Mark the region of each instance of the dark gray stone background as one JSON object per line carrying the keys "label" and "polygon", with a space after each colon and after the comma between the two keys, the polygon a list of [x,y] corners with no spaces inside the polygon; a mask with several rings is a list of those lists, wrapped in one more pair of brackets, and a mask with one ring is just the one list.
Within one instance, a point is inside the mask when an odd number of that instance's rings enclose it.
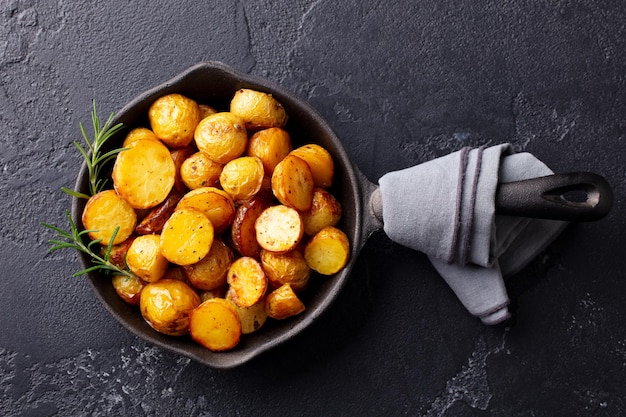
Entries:
{"label": "dark gray stone background", "polygon": [[[348,2],[314,1],[136,1],[2,0],[0,4],[0,256],[2,272],[0,276],[0,415],[13,416],[403,416],[621,416],[626,414],[626,262],[625,190],[626,184],[626,8],[623,1],[527,1],[353,0]],[[90,101],[96,98],[102,117],[120,108],[134,96],[202,60],[219,60],[243,71],[271,78],[310,101],[328,119],[356,164],[373,182],[387,171],[404,168],[471,145],[511,142],[517,150],[531,151],[557,172],[588,170],[603,174],[614,186],[616,201],[612,213],[601,222],[573,225],[524,271],[507,281],[517,322],[509,328],[486,328],[466,313],[423,255],[395,245],[383,235],[375,235],[366,246],[347,285],[330,311],[301,336],[239,369],[215,371],[148,344],[128,333],[99,304],[86,281],[70,276],[80,267],[72,251],[47,253],[51,233],[39,225],[41,221],[64,225],[69,201],[59,187],[73,185],[81,159],[70,143],[79,138],[78,122],[89,123]]]}

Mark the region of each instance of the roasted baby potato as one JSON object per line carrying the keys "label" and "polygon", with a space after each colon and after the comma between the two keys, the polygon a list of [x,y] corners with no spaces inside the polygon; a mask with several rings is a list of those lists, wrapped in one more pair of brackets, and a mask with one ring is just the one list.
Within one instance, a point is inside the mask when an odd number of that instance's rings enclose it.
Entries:
{"label": "roasted baby potato", "polygon": [[175,166],[175,175],[174,190],[181,194],[181,195],[188,191],[187,185],[183,181],[181,173],[181,168],[184,161],[197,151],[195,147],[190,145],[184,147],[171,150],[171,156]]}
{"label": "roasted baby potato", "polygon": [[201,119],[203,119],[208,116],[217,113],[217,111],[213,107],[206,104],[199,104],[200,118]]}
{"label": "roasted baby potato", "polygon": [[332,226],[328,226],[316,234],[306,245],[304,251],[304,256],[306,261],[310,268],[323,275],[332,275],[342,269],[346,264],[350,255],[350,246],[349,241],[344,232],[337,228]]}
{"label": "roasted baby potato", "polygon": [[278,320],[282,320],[295,315],[299,314],[305,310],[305,306],[292,289],[289,284],[285,284],[267,295],[265,305],[266,312],[268,316]]}
{"label": "roasted baby potato", "polygon": [[244,121],[238,116],[229,112],[220,112],[208,116],[201,120],[196,128],[194,136],[195,142],[199,150],[203,152],[212,160],[220,164],[224,164],[242,155],[246,148],[248,139]]}
{"label": "roasted baby potato", "polygon": [[203,302],[191,313],[189,331],[190,335],[196,342],[212,351],[225,351],[233,348],[239,343],[242,332],[241,325],[238,314],[231,302],[221,298],[214,298]]}
{"label": "roasted baby potato", "polygon": [[215,238],[209,252],[202,260],[194,264],[182,267],[184,273],[189,283],[194,287],[201,290],[213,290],[222,287],[226,285],[226,275],[234,259],[234,255],[231,249],[221,240],[217,238]]}
{"label": "roasted baby potato", "polygon": [[238,251],[240,255],[258,258],[262,247],[257,242],[255,225],[256,221],[263,211],[271,205],[271,201],[263,195],[258,195],[253,198],[244,202],[237,208],[235,217],[231,229],[231,238],[234,248]]}
{"label": "roasted baby potato", "polygon": [[160,253],[160,236],[156,234],[141,235],[134,239],[126,255],[126,262],[131,272],[146,282],[155,282],[162,278],[168,268],[169,264],[168,260]]}
{"label": "roasted baby potato", "polygon": [[256,156],[262,161],[264,169],[266,175],[271,175],[276,165],[292,151],[292,143],[288,132],[280,128],[274,127],[258,131],[251,136],[248,142],[246,154],[250,156]]}
{"label": "roasted baby potato", "polygon": [[114,275],[112,278],[112,285],[118,295],[127,303],[131,305],[139,305],[141,292],[146,284],[139,278],[135,276],[130,277],[123,275]]}
{"label": "roasted baby potato", "polygon": [[176,208],[193,208],[203,213],[211,222],[216,234],[220,234],[230,226],[235,216],[235,206],[233,201],[229,194],[222,190],[214,187],[203,187],[191,191],[184,195]]}
{"label": "roasted baby potato", "polygon": [[101,239],[100,244],[107,246],[110,242],[117,228],[117,233],[112,243],[116,245],[121,243],[130,237],[134,230],[137,221],[136,214],[132,207],[113,190],[108,190],[97,193],[88,199],[82,215],[82,222],[85,229],[89,230],[88,234],[91,240],[96,240]]}
{"label": "roasted baby potato", "polygon": [[[136,236],[132,234],[129,238],[120,243],[111,246],[109,256],[109,260],[112,264],[126,270],[126,255],[129,248]],[[103,246],[101,251],[103,256],[106,252],[110,248]]]}
{"label": "roasted baby potato", "polygon": [[249,257],[241,257],[234,261],[230,267],[227,276],[227,282],[229,286],[227,293],[227,297],[240,307],[249,307],[257,303],[265,294],[268,284],[267,278],[260,264],[256,259]]}
{"label": "roasted baby potato", "polygon": [[330,226],[336,226],[340,220],[342,215],[342,207],[338,200],[329,192],[322,188],[315,188],[312,203],[310,209],[301,213],[304,226],[304,233],[309,236],[313,236],[325,227]]}
{"label": "roasted baby potato", "polygon": [[191,313],[200,303],[200,298],[194,290],[182,281],[162,279],[156,282],[147,284],[141,292],[140,303],[140,310],[144,319],[152,328],[161,333],[173,336],[181,336],[187,334],[189,330],[189,317]]}
{"label": "roasted baby potato", "polygon": [[233,305],[238,315],[241,324],[242,334],[249,334],[258,330],[266,323],[268,316],[265,310],[265,300],[264,298],[255,304],[247,308],[240,307],[233,303]]}
{"label": "roasted baby potato", "polygon": [[260,255],[262,267],[271,285],[275,288],[280,287],[288,282],[295,293],[302,291],[307,285],[311,274],[311,270],[307,264],[301,251],[296,249],[283,254],[274,253],[266,250],[262,250]]}
{"label": "roasted baby potato", "polygon": [[230,111],[243,119],[247,129],[254,130],[275,127],[285,127],[288,118],[286,111],[280,103],[270,94],[249,89],[240,89],[234,95],[230,104]]}
{"label": "roasted baby potato", "polygon": [[131,130],[126,136],[122,145],[123,149],[124,148],[130,147],[133,142],[144,139],[150,140],[159,141],[155,134],[150,129],[143,127],[139,127]]}
{"label": "roasted baby potato", "polygon": [[118,194],[134,208],[143,209],[154,207],[163,201],[169,194],[175,182],[176,169],[168,147],[159,142],[145,139],[133,142],[130,148],[121,152],[117,155],[112,174],[114,187]]}
{"label": "roasted baby potato", "polygon": [[135,228],[135,232],[140,235],[153,234],[157,234],[161,233],[163,226],[172,214],[181,198],[181,195],[174,191],[172,191],[164,201],[148,213]]}
{"label": "roasted baby potato", "polygon": [[297,156],[307,162],[311,170],[315,185],[318,187],[327,188],[331,186],[334,175],[334,164],[331,154],[324,148],[317,144],[308,144],[292,150],[291,154]]}
{"label": "roasted baby potato", "polygon": [[253,197],[261,188],[264,177],[264,170],[262,162],[259,158],[252,156],[244,156],[232,160],[225,164],[219,177],[219,181],[223,189],[232,197],[235,202],[239,202],[247,200]]}
{"label": "roasted baby potato", "polygon": [[180,266],[190,265],[199,261],[207,255],[210,249],[214,239],[214,230],[210,220],[201,212],[192,208],[177,208],[164,226],[160,238],[160,252],[171,262]]}
{"label": "roasted baby potato", "polygon": [[268,208],[262,212],[255,222],[256,239],[260,246],[266,250],[277,253],[286,253],[296,248],[303,236],[303,225],[302,220],[299,214],[295,209],[282,205],[275,205]]}
{"label": "roasted baby potato", "polygon": [[149,108],[148,115],[149,121],[154,134],[166,144],[169,148],[176,148],[185,146],[190,144],[193,139],[195,129],[200,119],[200,110],[197,103],[193,100],[180,94],[173,93],[158,98]]}
{"label": "roasted baby potato", "polygon": [[191,190],[203,187],[211,186],[215,186],[219,184],[219,179],[223,166],[223,165],[211,160],[204,152],[197,152],[188,157],[182,164],[180,168],[180,176],[185,185]]}
{"label": "roasted baby potato", "polygon": [[314,190],[314,182],[311,170],[308,164],[302,159],[294,155],[289,155],[276,165],[272,174],[271,181],[271,187],[273,192],[276,197],[282,204],[302,212],[309,209],[312,202]]}

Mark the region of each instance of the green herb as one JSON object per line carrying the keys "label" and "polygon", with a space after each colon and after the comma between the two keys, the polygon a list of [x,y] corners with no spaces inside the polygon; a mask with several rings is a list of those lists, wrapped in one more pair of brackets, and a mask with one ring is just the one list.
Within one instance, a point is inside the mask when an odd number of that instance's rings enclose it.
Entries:
{"label": "green herb", "polygon": [[119,131],[123,128],[123,124],[119,123],[114,126],[110,127],[114,114],[112,113],[102,127],[97,116],[95,99],[93,102],[93,109],[91,114],[93,127],[93,142],[88,136],[82,123],[79,124],[81,132],[86,148],[77,141],[72,142],[83,156],[87,166],[89,181],[89,195],[66,188],[62,187],[63,191],[72,197],[88,199],[91,196],[103,190],[106,184],[106,179],[101,176],[101,168],[109,161],[126,148],[117,148],[102,154],[102,149],[106,142]]}
{"label": "green herb", "polygon": [[76,225],[72,220],[70,212],[66,210],[66,215],[69,222],[70,228],[69,232],[48,223],[42,223],[42,225],[56,232],[56,238],[48,241],[53,245],[50,249],[51,252],[61,249],[74,249],[90,256],[92,260],[93,265],[76,273],[72,276],[77,277],[96,270],[102,270],[111,272],[133,278],[133,274],[126,270],[119,267],[111,262],[110,259],[113,243],[119,229],[119,226],[115,229],[111,238],[107,245],[105,253],[101,256],[97,252],[101,247],[100,243],[102,239],[91,240],[86,246],[84,243],[83,236],[95,230],[87,230],[79,231]]}

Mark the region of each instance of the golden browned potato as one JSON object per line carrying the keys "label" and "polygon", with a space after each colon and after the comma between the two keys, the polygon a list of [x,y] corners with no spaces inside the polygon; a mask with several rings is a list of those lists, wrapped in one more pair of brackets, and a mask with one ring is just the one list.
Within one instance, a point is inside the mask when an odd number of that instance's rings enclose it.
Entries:
{"label": "golden browned potato", "polygon": [[217,113],[217,110],[216,110],[212,107],[206,104],[199,104],[200,115],[200,119],[203,119],[208,116]]}
{"label": "golden browned potato", "polygon": [[266,322],[268,317],[265,308],[265,300],[263,297],[259,302],[249,307],[240,307],[233,303],[233,305],[238,315],[241,324],[242,334],[250,334],[260,329]]}
{"label": "golden browned potato", "polygon": [[317,144],[308,144],[292,150],[291,154],[299,157],[305,161],[310,167],[316,187],[328,188],[332,183],[334,175],[334,162],[329,152],[321,146]]}
{"label": "golden browned potato", "polygon": [[112,284],[117,294],[127,303],[131,305],[139,305],[141,292],[146,284],[139,278],[135,276],[130,277],[122,275],[114,275],[112,278]]}
{"label": "golden browned potato", "polygon": [[193,139],[195,129],[200,119],[200,110],[197,103],[193,100],[180,94],[173,93],[163,96],[157,99],[150,107],[148,112],[148,116],[151,127],[156,136],[164,142],[169,147],[173,148],[182,147],[190,144]]}
{"label": "golden browned potato", "polygon": [[305,306],[292,289],[289,284],[285,284],[268,294],[266,298],[265,307],[268,316],[280,320],[300,314],[305,310]]}
{"label": "golden browned potato", "polygon": [[169,150],[165,145],[159,142],[145,139],[134,142],[130,148],[119,153],[114,164],[112,175],[115,191],[134,208],[143,209],[154,207],[163,201],[169,194],[175,182],[176,169]]}
{"label": "golden browned potato", "polygon": [[239,343],[241,336],[241,324],[238,315],[230,302],[224,299],[218,298],[214,298],[203,302],[191,313],[190,324],[190,335],[196,342],[212,351],[225,351],[233,348]]}
{"label": "golden browned potato", "polygon": [[184,161],[197,151],[193,146],[189,145],[184,147],[175,149],[171,151],[171,156],[175,166],[175,178],[174,189],[181,195],[185,193],[189,190],[187,186],[183,180],[181,173],[181,168]]}
{"label": "golden browned potato", "polygon": [[219,178],[222,171],[223,165],[211,160],[204,152],[197,152],[185,159],[180,168],[180,172],[181,178],[185,185],[191,190],[208,186],[217,186],[219,183]]}
{"label": "golden browned potato", "polygon": [[242,118],[245,122],[246,128],[253,130],[274,127],[285,127],[288,118],[286,111],[280,103],[270,94],[249,89],[240,89],[234,95],[230,104],[230,111]]}
{"label": "golden browned potato", "polygon": [[337,228],[332,226],[328,226],[316,234],[306,245],[304,251],[304,256],[306,261],[310,268],[323,275],[330,275],[339,272],[346,264],[350,255],[350,246],[349,241],[344,232]]}
{"label": "golden browned potato", "polygon": [[232,264],[227,274],[227,282],[229,286],[227,294],[227,298],[231,299],[235,304],[241,307],[249,307],[257,303],[265,294],[268,284],[267,278],[260,264],[256,259],[248,257],[242,257],[235,260]]}
{"label": "golden browned potato", "polygon": [[305,211],[310,208],[312,201],[314,189],[314,183],[311,171],[307,163],[298,157],[293,155],[289,155],[276,165],[271,178],[271,187],[274,194],[279,201],[283,204],[299,211]]}
{"label": "golden browned potato", "polygon": [[172,214],[181,198],[181,196],[177,191],[172,191],[164,201],[148,213],[135,228],[135,232],[140,235],[153,234],[159,234],[162,230],[163,226]]}
{"label": "golden browned potato", "polygon": [[218,163],[223,164],[242,155],[246,149],[248,137],[244,122],[241,118],[234,114],[229,112],[220,112],[208,116],[201,120],[196,129],[194,134],[195,142],[199,150],[203,152],[212,160]]}
{"label": "golden browned potato", "polygon": [[262,267],[271,285],[276,288],[288,283],[295,292],[300,292],[307,286],[311,274],[311,270],[307,264],[301,251],[296,249],[286,253],[280,254],[264,250],[261,251],[261,261]]}
{"label": "golden browned potato", "polygon": [[[109,260],[112,264],[126,270],[126,256],[128,249],[132,243],[136,236],[132,234],[129,238],[118,244],[111,246],[109,256]],[[108,247],[102,246],[102,255],[106,254]]]}
{"label": "golden browned potato", "polygon": [[150,129],[142,127],[138,127],[131,130],[126,136],[122,145],[123,149],[124,148],[130,147],[133,142],[144,139],[149,140],[159,141],[155,134]]}
{"label": "golden browned potato", "polygon": [[200,297],[202,302],[215,298],[225,298],[227,289],[227,285],[211,290],[205,290],[200,292]]}
{"label": "golden browned potato", "polygon": [[147,284],[141,292],[140,303],[140,310],[143,318],[152,328],[161,333],[173,336],[181,336],[187,334],[189,330],[189,317],[191,313],[200,303],[200,298],[194,290],[182,281],[162,279],[156,282]]}
{"label": "golden browned potato", "polygon": [[156,234],[149,234],[136,237],[128,250],[126,257],[126,262],[131,272],[146,282],[155,282],[162,278],[168,268],[169,264],[168,260],[160,253],[160,236]]}
{"label": "golden browned potato", "polygon": [[166,223],[160,236],[160,252],[171,262],[180,266],[190,265],[199,261],[207,255],[210,249],[214,239],[214,230],[210,220],[201,212],[192,208],[177,208]]}
{"label": "golden browned potato", "polygon": [[203,259],[196,263],[182,267],[187,279],[192,286],[201,290],[211,290],[226,286],[226,275],[230,266],[234,259],[234,255],[230,248],[220,239],[215,238],[209,252]]}
{"label": "golden browned potato", "polygon": [[256,235],[255,223],[257,219],[266,208],[270,207],[271,201],[263,195],[258,195],[250,200],[244,202],[237,208],[235,217],[231,229],[231,237],[234,248],[243,256],[258,258],[260,253],[261,248],[257,240]]}
{"label": "golden browned potato", "polygon": [[264,169],[266,175],[271,175],[276,165],[290,153],[292,149],[292,143],[288,132],[280,128],[275,127],[261,130],[253,134],[249,139],[246,154],[250,156],[256,156],[262,161]]}
{"label": "golden browned potato", "polygon": [[176,265],[170,265],[170,266],[166,271],[162,278],[163,279],[170,279],[177,280],[187,283],[185,284],[189,284],[185,275],[183,271],[183,267]]}
{"label": "golden browned potato", "polygon": [[101,239],[100,244],[104,245],[108,245],[115,232],[116,228],[119,228],[112,243],[116,245],[121,243],[130,237],[134,230],[137,221],[135,212],[133,208],[113,190],[107,190],[98,193],[89,198],[84,209],[82,216],[82,222],[84,227],[88,232],[90,239],[95,240]]}
{"label": "golden browned potato", "polygon": [[256,238],[260,246],[264,249],[272,252],[281,253],[285,253],[294,249],[302,239],[303,235],[303,225],[302,220],[299,214],[295,209],[282,205],[277,205],[266,208],[257,219],[255,223]]}
{"label": "golden browned potato", "polygon": [[203,187],[191,191],[184,195],[176,208],[191,208],[201,211],[211,222],[216,234],[220,234],[230,226],[235,216],[235,206],[233,201],[229,194],[222,190],[214,187]]}
{"label": "golden browned potato", "polygon": [[336,226],[341,218],[342,214],[342,208],[340,202],[329,192],[322,188],[315,188],[312,203],[310,209],[301,213],[304,226],[304,233],[309,236],[312,236],[327,226]]}
{"label": "golden browned potato", "polygon": [[251,198],[260,190],[263,183],[264,175],[264,170],[262,162],[259,158],[252,156],[244,156],[232,160],[225,164],[220,175],[219,180],[222,187],[233,199],[236,203],[247,200]]}

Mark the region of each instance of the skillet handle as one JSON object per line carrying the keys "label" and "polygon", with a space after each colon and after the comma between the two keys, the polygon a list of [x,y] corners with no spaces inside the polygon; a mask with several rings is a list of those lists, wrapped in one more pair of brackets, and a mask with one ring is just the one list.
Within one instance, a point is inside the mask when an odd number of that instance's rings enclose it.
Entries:
{"label": "skillet handle", "polygon": [[531,179],[499,184],[496,193],[495,205],[497,214],[513,215],[517,216],[580,222],[599,220],[608,214],[613,204],[613,192],[607,181],[600,175],[588,172],[574,172],[569,173],[550,175]]}

